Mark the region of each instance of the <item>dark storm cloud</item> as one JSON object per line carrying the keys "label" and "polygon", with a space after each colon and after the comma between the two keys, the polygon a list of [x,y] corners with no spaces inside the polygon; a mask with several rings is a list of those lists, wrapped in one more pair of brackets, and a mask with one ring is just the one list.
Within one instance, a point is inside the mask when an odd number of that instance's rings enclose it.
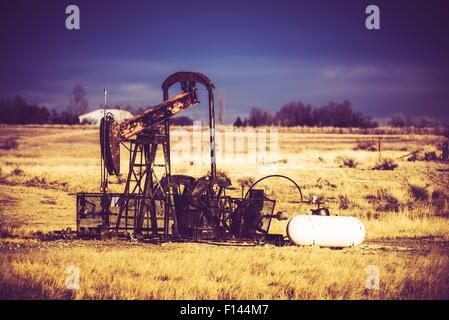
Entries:
{"label": "dark storm cloud", "polygon": [[[2,45],[0,65],[0,97],[9,97],[20,94],[30,101],[51,106],[62,107],[66,105],[70,91],[77,83],[86,87],[92,109],[100,104],[102,88],[109,88],[111,104],[131,104],[139,106],[157,103],[161,100],[160,84],[167,75],[178,70],[197,70],[205,73],[216,82],[218,90],[225,89],[229,121],[238,114],[246,114],[250,107],[257,105],[270,111],[291,100],[299,100],[317,105],[333,100],[350,99],[356,108],[377,117],[384,117],[393,112],[404,112],[413,115],[427,115],[447,119],[449,70],[448,66],[449,47],[447,18],[449,14],[444,1],[187,1],[162,2],[158,1],[8,1],[1,2],[0,38]],[[81,11],[81,31],[69,31],[65,29],[65,7],[70,4],[78,4]],[[381,31],[367,31],[365,27],[365,9],[368,4],[377,4],[381,11]]]}

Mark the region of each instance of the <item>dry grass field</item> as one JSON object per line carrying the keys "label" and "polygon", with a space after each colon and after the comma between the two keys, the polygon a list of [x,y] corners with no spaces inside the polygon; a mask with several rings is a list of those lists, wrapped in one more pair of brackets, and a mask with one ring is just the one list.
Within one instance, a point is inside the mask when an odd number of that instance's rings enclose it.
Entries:
{"label": "dry grass field", "polygon": [[[358,247],[339,250],[312,247],[236,246],[221,246],[191,243],[166,243],[160,245],[128,242],[123,240],[96,241],[68,240],[46,241],[42,236],[52,231],[75,227],[75,193],[81,191],[98,191],[100,182],[100,161],[97,129],[92,127],[2,126],[0,130],[0,249],[0,298],[7,299],[314,299],[449,299],[449,163],[430,160],[437,145],[443,141],[442,137],[425,133],[417,134],[394,131],[367,132],[343,130],[280,129],[278,135],[279,147],[277,160],[269,166],[259,163],[230,164],[218,159],[217,167],[226,172],[236,185],[239,178],[250,177],[258,178],[273,172],[290,176],[301,186],[305,198],[314,195],[323,199],[334,214],[356,216],[364,222],[367,234],[365,242]],[[278,209],[287,211],[290,216],[309,212],[310,207],[292,203],[296,196],[294,189],[282,180],[266,185],[269,197],[278,199]],[[195,160],[174,161],[173,172],[198,177],[207,173],[209,163]],[[80,289],[66,290],[67,268],[73,264],[80,269]],[[370,266],[376,266],[380,272],[380,289],[366,289]],[[379,164],[379,152],[375,151],[379,137],[382,141],[381,165],[398,165],[394,170],[374,170]],[[123,191],[123,182],[111,178],[111,191]],[[285,234],[285,220],[273,225],[272,232]],[[419,148],[423,148],[412,162],[403,156]],[[127,157],[123,150],[121,167],[126,168]],[[207,134],[201,143],[207,153]],[[258,155],[246,154],[250,159]]]}

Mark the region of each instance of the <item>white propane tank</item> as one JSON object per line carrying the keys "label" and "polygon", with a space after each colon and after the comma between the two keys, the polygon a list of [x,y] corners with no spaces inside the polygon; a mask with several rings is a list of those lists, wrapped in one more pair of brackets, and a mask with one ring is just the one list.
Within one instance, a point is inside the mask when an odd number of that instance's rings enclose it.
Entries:
{"label": "white propane tank", "polygon": [[313,245],[327,247],[346,247],[357,246],[363,242],[366,233],[364,225],[360,220],[354,217],[342,216],[330,216],[308,215],[297,215],[290,220],[287,226],[287,235],[292,242],[297,245]]}

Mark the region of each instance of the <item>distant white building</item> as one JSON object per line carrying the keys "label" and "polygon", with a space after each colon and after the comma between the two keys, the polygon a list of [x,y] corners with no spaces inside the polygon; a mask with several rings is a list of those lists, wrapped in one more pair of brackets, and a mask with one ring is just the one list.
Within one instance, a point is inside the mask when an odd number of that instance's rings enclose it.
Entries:
{"label": "distant white building", "polygon": [[[93,111],[79,116],[79,119],[80,123],[86,123],[98,126],[100,125],[100,122],[104,115],[104,109],[98,109]],[[106,109],[106,114],[111,113],[116,121],[120,122],[130,118],[134,116],[129,112],[129,111],[117,109]]]}

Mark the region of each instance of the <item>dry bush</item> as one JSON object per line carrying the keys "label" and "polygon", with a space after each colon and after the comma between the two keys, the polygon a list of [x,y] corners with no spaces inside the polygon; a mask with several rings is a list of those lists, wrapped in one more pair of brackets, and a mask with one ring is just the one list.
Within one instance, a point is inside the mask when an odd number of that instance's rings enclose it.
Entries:
{"label": "dry bush", "polygon": [[339,195],[339,209],[346,210],[350,208],[351,202],[348,196],[344,195]]}
{"label": "dry bush", "polygon": [[255,181],[254,177],[247,176],[245,177],[239,178],[237,181],[238,184],[241,188],[242,198],[244,195],[244,193],[246,188],[250,188],[254,183]]}
{"label": "dry bush", "polygon": [[3,176],[3,171],[1,165],[0,168],[0,184],[7,184],[8,180],[6,176],[4,174]]}
{"label": "dry bush", "polygon": [[118,184],[122,184],[126,183],[126,177],[122,174],[118,175],[116,177],[116,183]]}
{"label": "dry bush", "polygon": [[64,191],[68,191],[69,189],[68,183],[64,181],[51,181],[44,177],[35,176],[25,182],[25,186],[32,187],[45,188],[56,189]]}
{"label": "dry bush", "polygon": [[26,182],[26,186],[37,187],[46,187],[48,184],[47,180],[43,177],[39,177],[35,176]]}
{"label": "dry bush", "polygon": [[446,198],[445,197],[445,196],[444,192],[443,192],[439,190],[434,190],[432,193],[431,198],[432,196],[432,200],[437,200]]}
{"label": "dry bush", "polygon": [[382,188],[377,191],[375,195],[368,195],[364,198],[374,206],[376,210],[385,212],[389,212],[393,211],[395,212],[399,212],[402,206],[402,205],[398,198],[392,194],[391,194],[390,190],[386,189],[387,188]]}
{"label": "dry bush", "polygon": [[444,216],[448,216],[449,214],[449,197],[443,192],[439,190],[434,190],[431,195],[431,198],[432,204],[435,208],[437,212],[435,213],[438,215]]}
{"label": "dry bush", "polygon": [[438,160],[440,157],[440,152],[435,146],[431,145],[428,145],[422,148],[415,149],[412,153],[407,159],[409,161],[431,161]]}
{"label": "dry bush", "polygon": [[[222,180],[227,181],[231,181],[231,177],[230,179],[229,174],[226,170],[218,169],[216,171],[216,178]],[[211,177],[211,171],[209,170],[206,175],[209,177]]]}
{"label": "dry bush", "polygon": [[319,177],[314,187],[316,187],[320,189],[326,188],[333,189],[337,188],[337,184],[333,183],[326,179],[320,178]]}
{"label": "dry bush", "polygon": [[[226,180],[230,180],[229,173],[225,170],[218,169],[216,172],[217,179],[218,178],[220,178]],[[209,173],[208,175],[210,175]]]}
{"label": "dry bush", "polygon": [[375,166],[372,168],[375,170],[393,170],[397,168],[398,166],[398,165],[394,159],[390,158],[384,158],[376,162]]}
{"label": "dry bush", "polygon": [[371,151],[373,152],[378,150],[377,146],[375,141],[359,141],[354,149],[356,151],[358,150]]}
{"label": "dry bush", "polygon": [[254,184],[255,180],[254,177],[247,176],[245,177],[239,178],[237,181],[239,185],[239,186],[244,187],[250,187]]}
{"label": "dry bush", "polygon": [[340,167],[356,168],[358,164],[357,160],[355,158],[347,156],[338,156],[336,159],[336,161]]}
{"label": "dry bush", "polygon": [[428,201],[429,199],[429,192],[427,189],[427,187],[417,186],[419,185],[410,184],[409,187],[409,192],[410,194],[413,198],[414,199],[418,201]]}
{"label": "dry bush", "polygon": [[0,144],[0,149],[7,150],[14,150],[18,149],[19,145],[18,141],[16,139],[12,138],[8,138]]}
{"label": "dry bush", "polygon": [[19,167],[17,167],[13,169],[10,174],[13,176],[20,176],[24,175],[25,172]]}

